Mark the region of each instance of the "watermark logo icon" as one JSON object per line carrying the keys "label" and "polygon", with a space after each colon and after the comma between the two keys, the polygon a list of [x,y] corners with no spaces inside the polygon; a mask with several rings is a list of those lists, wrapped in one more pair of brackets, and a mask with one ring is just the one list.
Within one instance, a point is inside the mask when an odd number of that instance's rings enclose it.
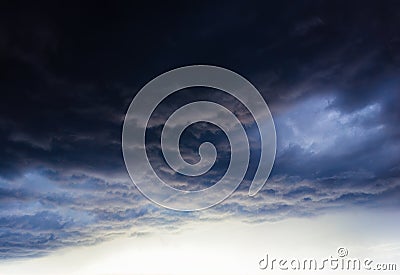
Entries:
{"label": "watermark logo icon", "polygon": [[[224,68],[206,65],[194,65],[175,69],[160,75],[149,82],[140,90],[131,103],[125,117],[122,136],[122,147],[125,164],[131,179],[144,196],[161,206],[171,209],[183,211],[194,211],[208,208],[217,204],[225,199],[233,193],[242,181],[248,168],[250,156],[249,141],[241,121],[228,108],[210,101],[197,101],[183,106],[177,110],[169,117],[164,126],[161,137],[161,149],[167,164],[176,172],[189,176],[200,176],[208,171],[213,165],[217,157],[217,152],[215,146],[209,142],[202,143],[199,148],[200,161],[195,164],[190,164],[183,159],[179,150],[179,142],[182,132],[190,125],[197,122],[209,122],[221,128],[228,138],[231,150],[231,159],[228,167],[223,177],[212,186],[205,189],[193,191],[185,191],[174,188],[162,180],[153,169],[146,153],[145,137],[147,125],[154,110],[166,97],[179,90],[186,88],[199,86],[219,89],[239,100],[250,112],[259,130],[261,146],[261,153],[257,169],[249,191],[249,196],[254,196],[262,188],[270,174],[275,159],[276,147],[276,134],[273,119],[268,106],[259,92],[251,83],[239,74]],[[189,120],[191,113],[196,110],[205,110],[193,121]],[[214,112],[218,114],[210,121],[209,112]]]}
{"label": "watermark logo icon", "polygon": [[338,248],[337,252],[339,257],[343,258],[344,257],[348,256],[348,250],[346,248],[342,247]]}

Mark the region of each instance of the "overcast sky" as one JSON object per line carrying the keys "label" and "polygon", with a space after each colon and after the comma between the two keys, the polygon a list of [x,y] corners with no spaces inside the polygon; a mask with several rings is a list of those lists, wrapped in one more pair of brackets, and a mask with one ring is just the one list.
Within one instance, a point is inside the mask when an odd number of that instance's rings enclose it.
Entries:
{"label": "overcast sky", "polygon": [[[244,1],[161,3],[139,4],[131,0],[130,4],[93,2],[74,4],[39,3],[32,2],[0,4],[0,258],[6,260],[34,258],[49,255],[58,250],[101,243],[121,235],[141,237],[159,231],[174,232],[193,223],[230,220],[255,224],[324,215],[354,208],[398,213],[400,203],[400,3],[395,1],[263,1],[248,3]],[[143,197],[130,180],[123,161],[121,146],[122,127],[124,116],[135,94],[150,80],[162,73],[181,66],[197,64],[217,65],[234,71],[245,77],[261,92],[273,115],[277,134],[277,156],[268,182],[254,198],[247,197],[247,193],[259,156],[259,139],[250,114],[238,101],[223,92],[210,89],[192,88],[172,96],[156,109],[149,126],[147,140],[149,157],[161,176],[171,181],[173,185],[192,190],[211,185],[221,178],[229,162],[229,147],[223,133],[215,126],[198,123],[187,129],[181,140],[182,155],[190,162],[198,161],[197,147],[204,141],[214,141],[220,155],[214,168],[203,177],[195,179],[172,173],[161,156],[159,142],[162,125],[174,110],[192,101],[209,100],[222,104],[236,114],[245,126],[252,146],[250,166],[244,181],[233,195],[222,203],[206,211],[184,213],[163,209]]]}

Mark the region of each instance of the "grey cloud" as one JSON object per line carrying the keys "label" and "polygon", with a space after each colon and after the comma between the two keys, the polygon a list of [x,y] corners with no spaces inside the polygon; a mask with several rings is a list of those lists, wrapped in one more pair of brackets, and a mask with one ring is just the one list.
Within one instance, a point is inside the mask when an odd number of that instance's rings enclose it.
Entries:
{"label": "grey cloud", "polygon": [[[39,256],[69,246],[94,244],[121,234],[133,236],[152,233],[157,230],[176,231],[184,224],[193,221],[217,221],[233,218],[248,222],[274,221],[291,217],[316,215],[352,206],[373,207],[399,207],[399,128],[399,23],[398,4],[393,2],[311,2],[306,5],[302,3],[229,3],[229,10],[223,4],[186,4],[179,8],[169,5],[136,7],[132,2],[103,9],[84,4],[79,9],[49,5],[44,8],[36,4],[10,9],[10,13],[0,15],[0,90],[5,94],[0,102],[0,259]],[[160,150],[158,137],[165,119],[179,106],[195,100],[212,100],[232,110],[245,125],[253,149],[250,170],[236,192],[224,202],[203,212],[183,213],[162,209],[145,199],[130,181],[124,167],[121,150],[121,127],[125,112],[136,92],[152,78],[173,68],[189,64],[214,64],[236,71],[250,80],[262,93],[273,113],[278,134],[278,153],[270,180],[256,197],[249,198],[247,194],[258,156],[258,137],[250,115],[238,102],[220,92],[201,89],[187,90],[168,99],[156,111],[149,125],[147,147],[153,165],[160,175],[179,188],[194,189],[208,187],[221,177],[229,159],[229,147],[218,129],[202,124],[194,125],[188,129],[182,141],[184,158],[193,162],[198,160],[198,144],[209,139],[215,142],[221,158],[212,171],[200,179],[180,177],[165,165]]]}

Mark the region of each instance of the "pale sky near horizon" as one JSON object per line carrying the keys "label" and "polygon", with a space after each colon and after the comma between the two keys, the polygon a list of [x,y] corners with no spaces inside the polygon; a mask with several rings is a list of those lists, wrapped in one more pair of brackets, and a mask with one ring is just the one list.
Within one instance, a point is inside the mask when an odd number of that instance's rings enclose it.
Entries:
{"label": "pale sky near horizon", "polygon": [[[154,275],[161,274],[165,275],[240,274],[293,274],[289,270],[283,271],[277,266],[272,270],[259,268],[259,262],[267,253],[271,259],[315,259],[321,263],[323,259],[333,257],[338,258],[337,249],[344,246],[349,252],[348,258],[370,259],[377,263],[396,264],[400,269],[400,238],[397,231],[400,225],[400,215],[399,211],[387,212],[372,210],[353,209],[351,214],[345,212],[323,215],[316,217],[293,218],[277,222],[268,222],[260,224],[247,224],[232,220],[221,222],[194,222],[175,232],[155,232],[149,235],[130,237],[123,236],[107,242],[92,246],[63,249],[45,257],[23,261],[19,260],[0,263],[0,274],[31,275],[83,275],[87,274],[96,275],[112,274],[117,275],[139,274]],[[347,274],[342,270],[331,271],[327,268],[322,271],[312,271],[316,274]],[[352,274],[382,274],[382,271],[361,271],[350,273]],[[294,274],[310,274],[309,272],[296,270]],[[385,274],[397,274],[396,271],[386,271]]]}

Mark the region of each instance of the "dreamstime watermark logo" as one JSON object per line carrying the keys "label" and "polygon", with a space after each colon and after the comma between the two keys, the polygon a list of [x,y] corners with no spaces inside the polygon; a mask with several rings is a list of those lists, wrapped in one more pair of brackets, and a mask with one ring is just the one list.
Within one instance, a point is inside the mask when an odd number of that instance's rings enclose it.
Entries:
{"label": "dreamstime watermark logo", "polygon": [[368,258],[361,259],[348,257],[349,253],[345,247],[341,247],[337,249],[337,257],[332,256],[322,259],[317,260],[316,258],[302,258],[304,259],[294,258],[289,259],[285,258],[273,258],[266,254],[266,256],[259,261],[259,268],[263,270],[302,270],[313,271],[329,270],[352,271],[358,271],[362,270],[367,271],[397,271],[397,264],[393,263],[376,263],[372,260]]}
{"label": "dreamstime watermark logo", "polygon": [[[232,110],[213,102],[207,101],[196,101],[183,106],[174,112],[167,120],[163,128],[161,138],[161,147],[163,155],[167,163],[174,171],[187,176],[201,176],[211,169],[217,158],[217,152],[215,146],[209,142],[202,143],[199,148],[200,161],[195,164],[190,164],[183,159],[179,150],[179,142],[182,132],[190,125],[197,122],[209,122],[221,128],[228,138],[231,149],[231,157],[229,165],[223,177],[211,187],[196,191],[185,191],[174,188],[159,178],[151,165],[146,152],[145,135],[148,122],[157,106],[168,96],[177,91],[186,88],[200,86],[219,89],[238,99],[250,112],[260,132],[261,152],[257,170],[249,190],[249,195],[254,196],[264,185],[271,171],[274,162],[276,149],[276,134],[272,116],[266,103],[258,91],[248,80],[236,73],[220,67],[204,65],[194,65],[175,69],[160,75],[149,82],[140,90],[131,103],[125,117],[122,136],[122,147],[125,164],[132,180],[142,194],[154,202],[166,208],[183,211],[191,211],[204,209],[213,206],[225,199],[234,192],[243,179],[248,168],[250,155],[249,141],[242,123],[234,114]],[[200,113],[194,121],[189,119],[192,112]],[[210,117],[210,112],[218,114]]]}

